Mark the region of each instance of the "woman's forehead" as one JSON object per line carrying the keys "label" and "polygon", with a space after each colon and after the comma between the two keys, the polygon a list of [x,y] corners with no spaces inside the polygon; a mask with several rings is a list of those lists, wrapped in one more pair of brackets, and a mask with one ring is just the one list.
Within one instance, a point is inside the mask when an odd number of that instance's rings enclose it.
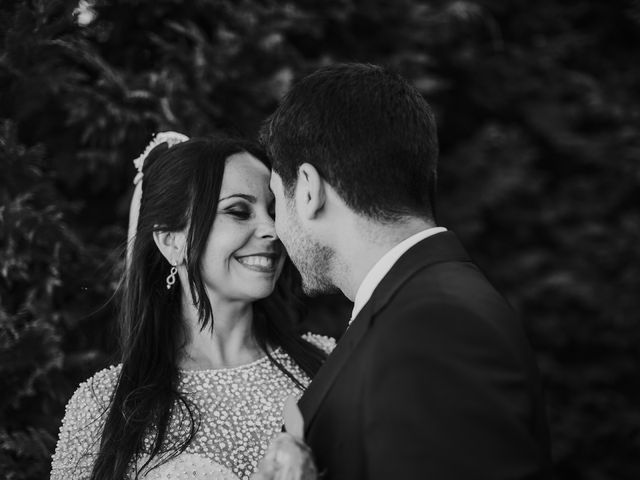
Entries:
{"label": "woman's forehead", "polygon": [[235,193],[240,193],[257,195],[261,196],[266,193],[271,194],[269,187],[270,171],[267,166],[249,153],[243,152],[232,155],[227,159],[221,187],[221,198],[227,195]]}

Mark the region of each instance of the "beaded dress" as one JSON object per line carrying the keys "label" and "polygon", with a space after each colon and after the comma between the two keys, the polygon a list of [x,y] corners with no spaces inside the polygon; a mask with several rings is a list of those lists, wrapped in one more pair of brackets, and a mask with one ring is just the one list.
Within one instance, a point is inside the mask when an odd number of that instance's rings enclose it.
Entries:
{"label": "beaded dress", "polygon": [[[130,476],[137,469],[141,478],[147,480],[247,480],[255,470],[273,436],[281,431],[284,401],[291,395],[301,396],[302,391],[265,356],[251,363],[233,368],[206,370],[182,370],[178,386],[197,409],[200,420],[197,432],[185,451],[155,468],[140,470],[147,457],[137,459],[130,468]],[[79,386],[67,405],[52,463],[51,480],[84,480],[89,478],[98,449],[103,425],[110,399],[120,371],[120,366],[113,366],[99,372]],[[178,441],[188,433],[188,423],[178,410],[171,419],[165,444]],[[310,380],[283,349],[278,348],[271,354],[306,387]],[[307,333],[304,338],[329,354],[335,345],[335,339]]]}

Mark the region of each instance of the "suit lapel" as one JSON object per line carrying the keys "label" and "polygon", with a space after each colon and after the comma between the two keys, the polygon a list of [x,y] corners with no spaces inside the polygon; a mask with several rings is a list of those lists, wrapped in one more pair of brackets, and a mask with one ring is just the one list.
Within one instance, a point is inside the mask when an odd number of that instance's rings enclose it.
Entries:
{"label": "suit lapel", "polygon": [[340,339],[337,345],[316,375],[299,402],[299,406],[305,421],[305,433],[307,432],[314,418],[318,408],[328,392],[338,374],[351,355],[351,353],[358,344],[368,329],[368,325],[371,318],[371,302],[368,302],[363,308]]}
{"label": "suit lapel", "polygon": [[470,261],[468,256],[454,234],[450,232],[444,232],[423,240],[411,248],[400,258],[375,289],[371,298],[356,317],[338,343],[336,347],[319,371],[300,400],[299,405],[305,421],[305,433],[307,433],[314,419],[318,409],[348,359],[367,332],[375,314],[387,304],[398,289],[412,276],[420,270],[430,265],[448,261]]}

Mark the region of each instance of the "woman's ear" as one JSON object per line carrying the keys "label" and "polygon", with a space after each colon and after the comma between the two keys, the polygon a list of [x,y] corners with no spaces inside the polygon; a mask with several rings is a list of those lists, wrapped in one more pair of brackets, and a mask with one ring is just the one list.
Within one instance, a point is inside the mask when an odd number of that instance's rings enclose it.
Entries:
{"label": "woman's ear", "polygon": [[325,183],[316,168],[312,165],[308,163],[303,163],[299,168],[295,194],[296,194],[296,202],[302,218],[313,219],[317,217],[325,206],[326,198]]}
{"label": "woman's ear", "polygon": [[186,240],[186,236],[184,232],[175,232],[153,231],[153,238],[156,245],[161,253],[171,265],[179,265],[183,263]]}

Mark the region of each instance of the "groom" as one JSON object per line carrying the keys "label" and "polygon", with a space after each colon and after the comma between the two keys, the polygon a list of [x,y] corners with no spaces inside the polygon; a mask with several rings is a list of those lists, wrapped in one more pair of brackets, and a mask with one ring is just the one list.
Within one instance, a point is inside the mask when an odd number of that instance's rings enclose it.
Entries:
{"label": "groom", "polygon": [[[304,441],[310,448],[319,474],[324,480],[389,479],[549,479],[548,433],[537,367],[522,325],[510,307],[468,256],[455,234],[437,225],[435,211],[436,171],[438,151],[435,118],[426,100],[402,78],[376,65],[348,64],[322,68],[296,84],[264,126],[260,135],[273,162],[271,186],[276,198],[276,231],[301,274],[305,291],[311,295],[340,290],[355,303],[347,331],[298,403],[304,420]],[[289,460],[310,464],[306,447],[295,440],[285,447],[280,439],[270,450],[257,478],[277,478]]]}

